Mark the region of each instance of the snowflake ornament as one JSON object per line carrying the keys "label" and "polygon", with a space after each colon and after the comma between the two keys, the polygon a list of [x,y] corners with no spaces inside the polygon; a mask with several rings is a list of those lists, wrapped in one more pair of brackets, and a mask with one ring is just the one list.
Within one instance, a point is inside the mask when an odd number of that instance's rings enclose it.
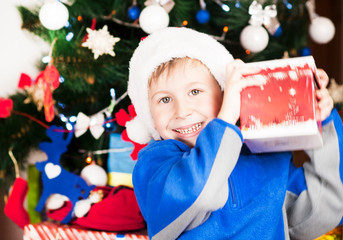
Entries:
{"label": "snowflake ornament", "polygon": [[91,49],[94,55],[94,59],[97,59],[100,55],[107,54],[108,54],[114,57],[115,55],[114,51],[113,50],[114,44],[121,40],[119,39],[121,38],[114,37],[108,32],[108,28],[106,24],[102,29],[97,30],[93,30],[89,28],[86,29],[88,34],[88,38],[87,38],[86,42],[82,43],[82,46]]}

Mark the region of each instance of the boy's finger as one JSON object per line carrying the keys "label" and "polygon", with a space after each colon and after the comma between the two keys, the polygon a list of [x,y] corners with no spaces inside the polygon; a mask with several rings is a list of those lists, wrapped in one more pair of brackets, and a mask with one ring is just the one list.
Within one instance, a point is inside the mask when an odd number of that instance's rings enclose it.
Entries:
{"label": "boy's finger", "polygon": [[320,88],[326,88],[329,82],[329,78],[326,72],[322,69],[317,69],[318,79],[319,77],[318,81]]}

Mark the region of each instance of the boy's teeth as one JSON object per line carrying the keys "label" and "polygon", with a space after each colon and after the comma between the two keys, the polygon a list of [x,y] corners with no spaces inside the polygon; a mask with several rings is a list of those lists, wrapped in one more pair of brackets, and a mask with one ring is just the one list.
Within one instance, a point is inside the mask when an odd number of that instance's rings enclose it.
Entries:
{"label": "boy's teeth", "polygon": [[176,132],[178,132],[182,134],[187,134],[191,133],[200,129],[201,125],[201,123],[197,123],[199,124],[193,125],[193,126],[186,129],[176,129]]}

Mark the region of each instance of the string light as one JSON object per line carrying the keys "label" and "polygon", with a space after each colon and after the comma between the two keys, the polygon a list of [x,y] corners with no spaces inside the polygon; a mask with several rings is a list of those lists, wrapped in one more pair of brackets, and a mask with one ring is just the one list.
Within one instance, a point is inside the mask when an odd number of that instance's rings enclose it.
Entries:
{"label": "string light", "polygon": [[83,19],[82,16],[78,16],[77,19],[80,23]]}
{"label": "string light", "polygon": [[73,122],[72,123],[76,122],[77,118],[76,116],[73,116],[69,117],[69,122]]}
{"label": "string light", "polygon": [[46,56],[42,57],[42,62],[46,64],[48,64],[49,63],[51,59],[50,56]]}
{"label": "string light", "polygon": [[184,26],[187,26],[188,25],[188,21],[186,20],[184,20],[183,23]]}
{"label": "string light", "polygon": [[64,114],[59,114],[60,120],[63,122],[67,122],[68,120],[65,116]]}
{"label": "string light", "polygon": [[90,153],[89,153],[85,161],[87,161],[85,162],[89,164],[92,163],[92,158]]}
{"label": "string light", "polygon": [[236,9],[237,8],[240,8],[241,6],[241,4],[239,0],[237,0],[235,4]]}
{"label": "string light", "polygon": [[221,7],[225,12],[229,12],[230,11],[230,7],[228,5],[224,4],[222,4]]}
{"label": "string light", "polygon": [[245,52],[248,56],[249,55],[252,53],[247,49],[246,48]]}
{"label": "string light", "polygon": [[59,82],[62,83],[64,83],[65,79],[61,76],[59,78]]}
{"label": "string light", "polygon": [[225,32],[228,32],[228,28],[229,30],[228,26],[224,26],[223,31],[223,32],[227,33]]}
{"label": "string light", "polygon": [[66,36],[66,40],[69,41],[71,41],[74,36],[75,35],[71,32],[69,32]]}
{"label": "string light", "polygon": [[284,0],[284,3],[289,10],[290,10],[294,7],[293,6],[292,4],[287,1],[289,0]]}
{"label": "string light", "polygon": [[230,11],[230,7],[228,5],[223,3],[223,2],[219,0],[217,0],[213,1],[218,4],[222,9],[223,10],[226,12],[229,12]]}
{"label": "string light", "polygon": [[66,128],[68,131],[72,131],[73,129],[73,125],[71,123],[67,122],[66,124]]}

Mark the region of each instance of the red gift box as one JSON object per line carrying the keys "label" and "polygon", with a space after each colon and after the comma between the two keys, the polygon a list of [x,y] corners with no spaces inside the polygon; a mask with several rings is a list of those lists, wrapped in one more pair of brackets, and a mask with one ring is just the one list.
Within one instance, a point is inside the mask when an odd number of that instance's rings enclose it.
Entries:
{"label": "red gift box", "polygon": [[23,239],[26,240],[88,240],[142,240],[147,240],[149,239],[146,233],[138,233],[134,232],[130,233],[122,233],[102,231],[96,231],[73,227],[66,225],[60,225],[50,222],[43,222],[38,224],[29,224],[24,227],[24,234]]}
{"label": "red gift box", "polygon": [[265,152],[288,151],[315,148],[322,146],[321,125],[316,120],[315,114],[316,110],[315,92],[316,82],[316,67],[313,57],[309,56],[307,57],[301,57],[250,63],[246,65],[256,67],[260,69],[257,73],[243,76],[247,78],[257,78],[266,80],[266,84],[261,86],[247,87],[241,93],[241,110],[240,117],[241,129],[245,143],[253,153]]}

